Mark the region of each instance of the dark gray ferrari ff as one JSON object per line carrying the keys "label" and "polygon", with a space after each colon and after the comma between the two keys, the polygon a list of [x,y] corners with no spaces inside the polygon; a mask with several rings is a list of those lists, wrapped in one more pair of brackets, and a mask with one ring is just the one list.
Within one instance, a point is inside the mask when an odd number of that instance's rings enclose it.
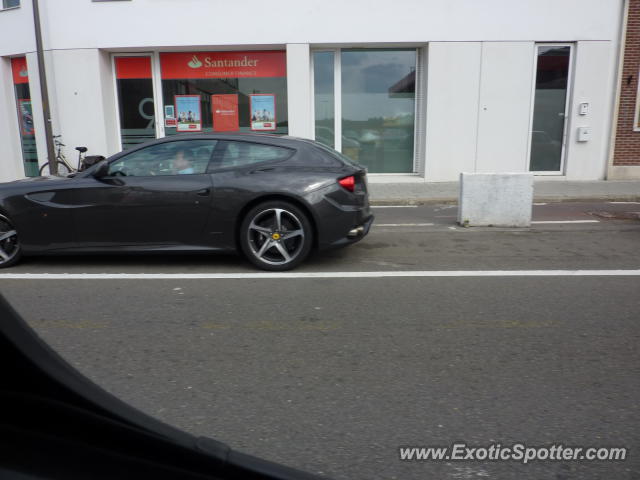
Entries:
{"label": "dark gray ferrari ff", "polygon": [[191,134],[177,135],[147,143],[119,153],[69,177],[38,177],[0,184],[0,268],[16,264],[21,255],[112,252],[154,252],[241,251],[258,268],[277,271],[294,268],[315,248],[320,249],[351,244],[363,238],[368,232],[373,220],[369,205],[365,169],[334,150],[313,141],[291,137],[259,134]]}

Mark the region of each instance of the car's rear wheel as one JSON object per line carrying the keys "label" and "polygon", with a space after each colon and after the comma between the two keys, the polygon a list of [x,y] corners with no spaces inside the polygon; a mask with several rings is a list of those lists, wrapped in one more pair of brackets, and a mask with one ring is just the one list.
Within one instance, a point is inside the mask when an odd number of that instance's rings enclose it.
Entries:
{"label": "car's rear wheel", "polygon": [[16,229],[8,218],[0,214],[0,268],[5,268],[13,265],[19,261],[21,256],[21,251],[18,239],[18,235]]}
{"label": "car's rear wheel", "polygon": [[273,271],[282,271],[294,268],[298,265],[309,255],[313,242],[313,230],[307,215],[299,208],[289,202],[281,201],[272,201],[260,204],[250,210],[245,217],[240,229],[240,239],[242,251],[253,264],[262,269]]}

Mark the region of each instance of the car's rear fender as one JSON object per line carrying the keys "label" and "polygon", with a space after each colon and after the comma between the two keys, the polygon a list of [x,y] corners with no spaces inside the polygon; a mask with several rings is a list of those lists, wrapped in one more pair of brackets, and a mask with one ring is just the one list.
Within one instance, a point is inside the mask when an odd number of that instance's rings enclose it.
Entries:
{"label": "car's rear fender", "polygon": [[234,241],[237,249],[240,251],[240,227],[245,217],[250,210],[261,203],[272,201],[283,201],[291,203],[303,211],[307,216],[312,226],[313,230],[314,248],[318,246],[318,231],[317,226],[318,220],[309,206],[305,201],[297,197],[288,194],[278,193],[270,193],[256,197],[246,204],[239,212],[235,220],[234,229]]}

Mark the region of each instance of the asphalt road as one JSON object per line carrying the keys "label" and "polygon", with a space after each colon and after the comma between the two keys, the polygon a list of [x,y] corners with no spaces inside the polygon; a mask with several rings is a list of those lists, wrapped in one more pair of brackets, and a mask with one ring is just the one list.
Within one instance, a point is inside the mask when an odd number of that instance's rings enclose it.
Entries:
{"label": "asphalt road", "polygon": [[[35,329],[76,367],[106,389],[148,413],[198,435],[211,436],[245,452],[339,479],[509,478],[528,479],[640,478],[639,442],[640,354],[640,276],[544,276],[249,279],[75,280],[7,279],[0,274],[0,290]],[[627,270],[640,268],[640,222],[619,214],[640,211],[638,204],[557,204],[535,206],[535,221],[599,220],[593,223],[536,224],[529,229],[456,228],[454,205],[376,209],[378,225],[364,241],[347,249],[314,256],[299,272],[337,272],[441,270]],[[525,466],[514,462],[400,462],[398,446],[444,446],[458,441],[480,446],[495,442],[534,445],[623,446],[631,449],[625,462],[534,462]],[[246,263],[234,256],[162,257],[90,257],[31,258],[10,273],[157,273],[254,272]]]}

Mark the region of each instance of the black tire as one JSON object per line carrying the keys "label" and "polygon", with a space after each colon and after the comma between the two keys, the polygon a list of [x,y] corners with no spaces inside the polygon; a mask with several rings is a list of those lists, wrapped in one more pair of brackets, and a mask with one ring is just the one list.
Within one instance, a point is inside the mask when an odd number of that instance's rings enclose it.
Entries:
{"label": "black tire", "polygon": [[[248,212],[242,222],[239,233],[241,249],[248,260],[260,269],[271,271],[284,271],[292,269],[299,265],[310,253],[313,243],[313,228],[307,215],[298,207],[286,201],[269,201],[257,205]],[[280,218],[280,226],[276,225]]]}
{"label": "black tire", "polygon": [[[64,163],[58,162],[58,172],[57,176],[68,176],[71,172],[67,166]],[[39,171],[40,176],[50,176],[51,174],[49,170],[50,162],[45,162],[47,163],[43,164]]]}
{"label": "black tire", "polygon": [[10,220],[4,215],[0,214],[0,268],[6,268],[16,264],[20,261],[22,254],[16,229]]}

